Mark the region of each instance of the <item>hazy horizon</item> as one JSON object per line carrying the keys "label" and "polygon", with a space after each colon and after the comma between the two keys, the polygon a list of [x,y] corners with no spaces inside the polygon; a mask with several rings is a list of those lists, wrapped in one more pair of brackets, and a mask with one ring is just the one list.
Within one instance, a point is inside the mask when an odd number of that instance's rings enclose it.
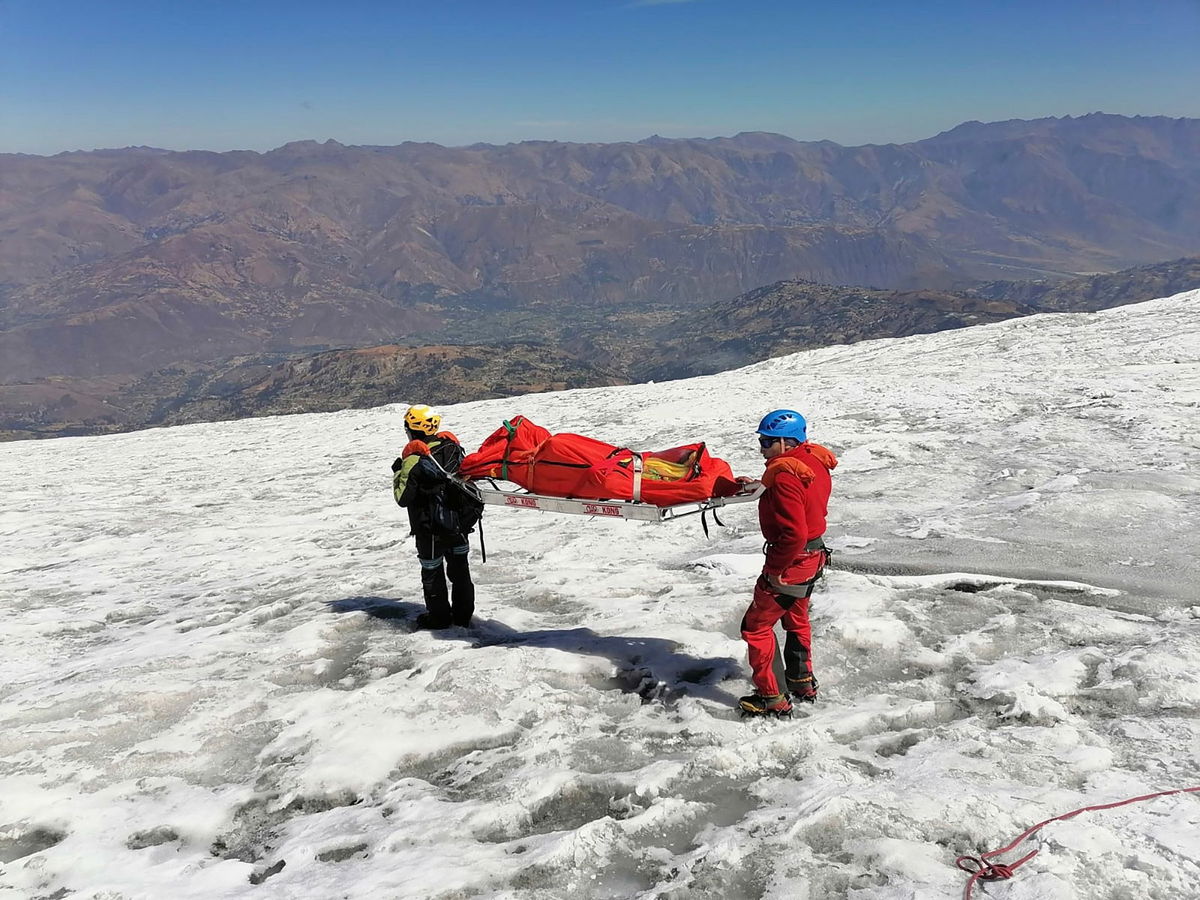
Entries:
{"label": "hazy horizon", "polygon": [[1165,0],[1150,11],[1129,2],[1016,2],[994,9],[935,1],[915,9],[868,1],[851,9],[812,9],[773,0],[746,5],[719,0],[584,0],[568,5],[526,0],[502,6],[471,0],[441,7],[348,0],[335,6],[310,1],[172,6],[141,0],[95,5],[73,0],[0,2],[0,151],[47,155],[76,150],[146,146],[175,150],[267,150],[302,139],[387,147],[409,141],[458,146],[544,140],[584,143],[635,141],[655,134],[678,138],[762,131],[853,146],[914,142],[966,122],[1107,114],[1200,117],[1199,5],[1189,0]]}
{"label": "hazy horizon", "polygon": [[159,151],[172,153],[195,152],[210,152],[221,153],[246,152],[266,154],[292,144],[312,143],[321,144],[333,143],[350,148],[393,147],[410,143],[434,145],[448,149],[461,149],[480,146],[501,147],[529,143],[596,144],[642,143],[654,139],[678,141],[714,141],[735,139],[743,135],[759,134],[776,136],[802,143],[828,142],[849,148],[868,146],[902,145],[929,139],[967,124],[997,125],[1015,121],[1026,122],[1081,119],[1093,116],[1107,116],[1136,119],[1156,119],[1186,120],[1200,118],[1200,116],[1171,116],[1152,114],[1122,114],[1096,110],[1078,115],[1044,116],[1033,118],[1016,117],[1002,120],[965,120],[935,132],[907,141],[878,141],[861,144],[845,144],[825,138],[799,138],[778,132],[759,130],[746,130],[729,134],[697,135],[667,135],[653,134],[622,141],[588,141],[547,138],[528,138],[502,142],[476,141],[467,143],[445,144],[435,141],[402,141],[392,144],[376,144],[344,141],[334,137],[299,137],[269,147],[170,147],[147,144],[135,144],[62,150],[51,153],[33,153],[21,151],[0,151],[0,155],[38,156],[48,158],[69,153],[102,153],[135,150]]}

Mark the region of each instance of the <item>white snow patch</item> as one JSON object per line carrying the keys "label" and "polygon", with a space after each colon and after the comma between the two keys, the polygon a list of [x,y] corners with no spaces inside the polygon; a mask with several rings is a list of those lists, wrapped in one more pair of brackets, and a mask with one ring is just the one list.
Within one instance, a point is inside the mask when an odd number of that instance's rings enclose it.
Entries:
{"label": "white snow patch", "polygon": [[[403,515],[391,502],[389,464],[403,442],[399,406],[17,444],[0,447],[0,607],[0,896],[210,897],[791,898],[878,900],[959,896],[966,879],[953,858],[1002,846],[1034,823],[1081,807],[1200,783],[1200,443],[1200,291],[1090,315],[1039,316],[974,329],[822,349],[707,378],[447,406],[446,424],[472,445],[517,411],[548,427],[649,449],[702,438],[741,475],[762,471],[752,425],[769,407],[797,406],[810,418],[812,437],[840,454],[828,535],[835,566],[813,595],[814,657],[822,697],[792,721],[740,721],[732,707],[749,687],[738,625],[762,562],[754,509],[730,507],[709,539],[688,519],[665,527],[490,509],[486,566],[473,554],[480,614],[472,630],[413,632],[421,586]],[[1189,793],[1085,815],[1045,828],[1042,853],[1002,887],[1011,898],[1190,897],[1200,879],[1197,798]]]}

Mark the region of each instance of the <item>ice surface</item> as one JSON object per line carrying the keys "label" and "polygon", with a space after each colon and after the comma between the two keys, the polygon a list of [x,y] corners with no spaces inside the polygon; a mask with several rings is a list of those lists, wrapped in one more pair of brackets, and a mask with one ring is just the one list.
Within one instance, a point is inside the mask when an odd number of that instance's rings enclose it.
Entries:
{"label": "ice surface", "polygon": [[[472,630],[414,632],[420,581],[403,514],[391,501],[389,464],[403,442],[397,406],[0,446],[0,611],[0,896],[116,898],[844,898],[882,900],[960,896],[964,879],[953,858],[1004,845],[1033,823],[1082,806],[1200,783],[1200,291],[1095,314],[1033,317],[975,329],[813,351],[706,378],[466,404],[443,410],[447,425],[472,446],[518,411],[547,427],[652,450],[701,438],[745,475],[762,470],[752,430],[761,413],[781,405],[805,411],[813,438],[840,453],[828,534],[836,565],[814,597],[815,657],[823,695],[807,716],[787,722],[740,721],[731,707],[749,687],[738,625],[762,557],[753,508],[731,508],[708,540],[694,521],[655,525],[490,508],[487,564],[473,554],[481,614]],[[1198,895],[1200,798],[1180,795],[1050,825],[1040,855],[988,895],[1031,898],[1180,898]]]}

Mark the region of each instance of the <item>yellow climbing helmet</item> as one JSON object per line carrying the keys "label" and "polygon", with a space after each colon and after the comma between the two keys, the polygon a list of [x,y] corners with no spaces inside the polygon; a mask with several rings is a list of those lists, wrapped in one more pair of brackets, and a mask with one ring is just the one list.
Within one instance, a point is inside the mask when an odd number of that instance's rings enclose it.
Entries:
{"label": "yellow climbing helmet", "polygon": [[405,425],[410,431],[417,432],[432,436],[438,432],[441,422],[441,416],[427,405],[415,405],[408,408],[404,417]]}

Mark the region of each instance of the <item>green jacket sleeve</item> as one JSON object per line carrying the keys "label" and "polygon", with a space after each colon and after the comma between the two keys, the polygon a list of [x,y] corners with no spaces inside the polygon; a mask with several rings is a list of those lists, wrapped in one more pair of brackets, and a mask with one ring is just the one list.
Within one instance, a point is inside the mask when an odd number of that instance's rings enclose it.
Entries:
{"label": "green jacket sleeve", "polygon": [[417,491],[413,472],[422,457],[417,454],[411,454],[398,461],[400,466],[394,467],[393,484],[394,500],[401,506],[408,506]]}

